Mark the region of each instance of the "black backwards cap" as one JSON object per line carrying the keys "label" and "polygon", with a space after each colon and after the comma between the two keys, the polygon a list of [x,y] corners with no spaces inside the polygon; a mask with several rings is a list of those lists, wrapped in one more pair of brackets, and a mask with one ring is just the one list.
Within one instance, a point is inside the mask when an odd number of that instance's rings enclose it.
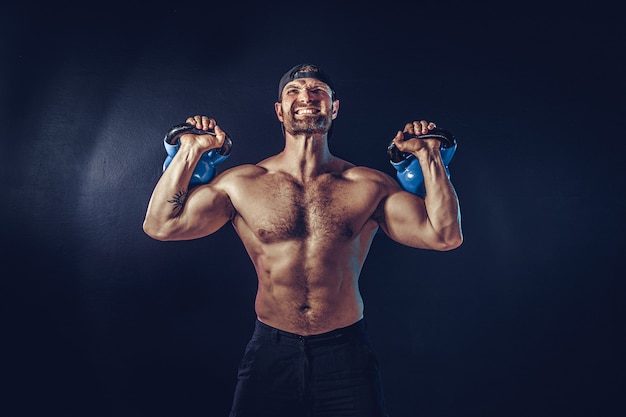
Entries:
{"label": "black backwards cap", "polygon": [[333,82],[329,75],[316,65],[312,64],[298,64],[285,73],[280,80],[278,90],[278,100],[281,101],[282,96],[282,92],[286,84],[296,79],[307,78],[313,78],[323,82],[331,88],[332,92],[332,100],[336,99],[334,83]]}

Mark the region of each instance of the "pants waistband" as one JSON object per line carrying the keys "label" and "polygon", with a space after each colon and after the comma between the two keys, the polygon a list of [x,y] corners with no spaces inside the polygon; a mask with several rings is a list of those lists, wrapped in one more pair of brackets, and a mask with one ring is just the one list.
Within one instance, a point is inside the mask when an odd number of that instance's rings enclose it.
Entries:
{"label": "pants waistband", "polygon": [[256,334],[268,337],[277,342],[282,341],[287,341],[296,342],[300,344],[315,344],[336,341],[343,339],[358,337],[362,337],[366,335],[367,326],[364,318],[351,325],[320,334],[305,336],[288,332],[275,328],[264,323],[257,319],[255,329]]}

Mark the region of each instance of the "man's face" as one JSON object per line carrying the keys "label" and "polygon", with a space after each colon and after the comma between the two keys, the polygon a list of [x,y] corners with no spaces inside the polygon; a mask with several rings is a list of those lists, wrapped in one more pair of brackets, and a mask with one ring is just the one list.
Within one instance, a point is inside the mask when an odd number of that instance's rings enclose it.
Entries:
{"label": "man's face", "polygon": [[285,131],[293,135],[306,134],[324,134],[328,131],[332,122],[337,116],[339,100],[332,101],[332,92],[329,86],[323,82],[313,78],[304,78],[294,80],[285,85],[281,97],[281,102],[274,104],[278,119],[284,124]]}

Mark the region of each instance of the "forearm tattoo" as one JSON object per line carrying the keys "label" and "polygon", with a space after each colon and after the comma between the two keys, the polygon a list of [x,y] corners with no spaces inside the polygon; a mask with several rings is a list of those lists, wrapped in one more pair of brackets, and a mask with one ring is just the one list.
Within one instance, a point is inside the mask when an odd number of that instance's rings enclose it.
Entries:
{"label": "forearm tattoo", "polygon": [[168,202],[173,204],[173,206],[172,210],[175,211],[182,211],[183,208],[187,198],[188,192],[189,191],[182,190],[175,194],[171,200],[167,200]]}

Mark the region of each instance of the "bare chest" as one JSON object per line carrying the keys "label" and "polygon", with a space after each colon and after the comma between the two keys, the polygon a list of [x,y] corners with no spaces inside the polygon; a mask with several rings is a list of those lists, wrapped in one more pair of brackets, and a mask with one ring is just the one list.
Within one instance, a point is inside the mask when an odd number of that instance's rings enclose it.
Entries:
{"label": "bare chest", "polygon": [[248,189],[248,201],[240,212],[250,230],[261,242],[268,243],[291,240],[326,239],[333,241],[341,240],[345,241],[353,239],[373,213],[372,202],[366,190],[343,178],[328,175],[304,185],[278,176],[271,176],[258,182]]}

